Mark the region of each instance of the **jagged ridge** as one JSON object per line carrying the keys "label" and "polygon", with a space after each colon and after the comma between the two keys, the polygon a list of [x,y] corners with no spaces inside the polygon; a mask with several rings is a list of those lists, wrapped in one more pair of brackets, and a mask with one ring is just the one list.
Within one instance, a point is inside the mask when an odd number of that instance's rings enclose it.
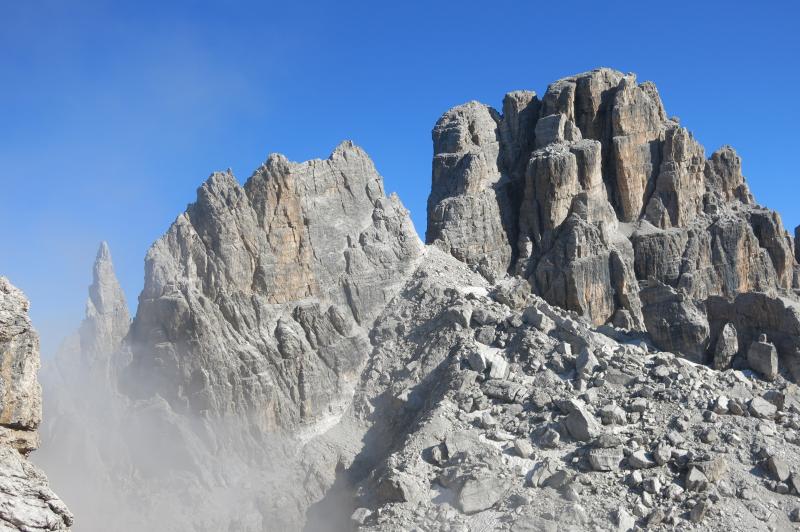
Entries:
{"label": "jagged ridge", "polygon": [[[648,330],[658,345],[705,362],[725,321],[720,316],[733,313],[718,300],[704,308],[710,297],[732,298],[750,292],[762,292],[773,298],[790,297],[796,285],[797,262],[793,252],[794,243],[775,212],[756,205],[741,173],[741,161],[733,149],[725,145],[705,160],[703,147],[674,119],[668,119],[655,86],[649,82],[637,84],[635,76],[604,68],[566,78],[551,84],[540,101],[533,92],[513,92],[505,97],[502,114],[474,101],[445,112],[434,129],[433,186],[428,207],[427,242],[441,247],[493,280],[507,273],[522,275],[550,303],[588,317],[595,325],[610,323],[628,329]],[[783,331],[770,323],[778,318],[767,314],[739,321],[740,344],[744,349],[761,330],[783,337],[800,323],[795,315]],[[778,349],[791,369],[799,351],[797,341],[783,341]]]}
{"label": "jagged ridge", "polygon": [[[197,199],[147,254],[144,287],[130,332],[122,342],[123,315],[94,297],[87,313],[87,346],[119,344],[109,371],[126,395],[116,396],[116,381],[104,393],[116,403],[92,422],[101,424],[110,416],[127,420],[118,430],[128,438],[156,427],[154,442],[140,438],[113,472],[127,471],[126,482],[110,486],[146,506],[135,522],[201,530],[298,529],[308,516],[310,526],[338,529],[360,524],[379,529],[405,527],[548,527],[554,516],[578,515],[572,526],[609,527],[609,508],[621,497],[641,497],[614,516],[614,526],[627,531],[636,515],[641,524],[685,524],[672,499],[699,521],[719,499],[717,491],[691,488],[690,472],[707,474],[707,451],[735,454],[735,482],[754,490],[757,482],[744,474],[764,458],[790,460],[788,445],[744,458],[744,435],[761,445],[798,424],[797,393],[778,371],[775,344],[790,372],[797,355],[799,314],[791,292],[796,265],[790,240],[776,214],[755,205],[742,177],[739,157],[727,146],[706,159],[703,149],[676,120],[667,118],[655,86],[607,68],[552,83],[542,99],[524,90],[506,95],[502,114],[474,101],[449,111],[436,123],[427,241],[433,245],[423,249],[398,198],[385,196],[381,179],[365,152],[346,142],[327,159],[295,164],[274,155],[242,187],[230,173],[213,174],[199,190]],[[668,423],[688,436],[647,477],[628,479],[618,468],[638,469],[664,442]],[[715,451],[704,410],[744,414],[725,426],[741,440]],[[586,476],[597,448],[619,458],[608,477]],[[589,494],[588,513],[564,502],[583,493],[580,482],[615,496]],[[699,362],[712,358],[718,374],[653,349],[645,330],[658,346]],[[96,278],[91,292],[115,301],[114,282]],[[767,486],[783,495],[796,488],[780,476]],[[188,485],[195,508],[182,507],[174,495]],[[756,369],[775,384],[754,380],[730,367]],[[705,523],[719,529],[724,521],[714,509]],[[540,506],[528,504],[527,489],[538,489]],[[511,468],[502,458],[513,451],[521,458]],[[112,444],[92,435],[98,448]],[[759,418],[766,432],[752,432]],[[747,394],[736,386],[750,382]]]}

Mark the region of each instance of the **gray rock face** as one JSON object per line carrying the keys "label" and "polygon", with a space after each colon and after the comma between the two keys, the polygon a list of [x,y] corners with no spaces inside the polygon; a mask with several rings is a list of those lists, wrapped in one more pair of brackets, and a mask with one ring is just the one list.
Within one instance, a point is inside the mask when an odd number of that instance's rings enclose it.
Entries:
{"label": "gray rock face", "polygon": [[800,261],[800,226],[796,226],[794,233],[794,246],[795,257],[796,261]]}
{"label": "gray rock face", "polygon": [[280,155],[272,155],[242,188],[231,174],[214,174],[198,191],[198,198],[147,254],[145,285],[131,332],[133,361],[124,380],[133,396],[161,395],[176,408],[245,419],[267,433],[324,415],[331,405],[348,395],[367,353],[366,328],[397,291],[419,257],[421,247],[407,213],[395,196],[385,196],[381,179],[367,155],[352,143],[343,143],[326,159],[292,164]]}
{"label": "gray rock face", "polygon": [[538,116],[539,102],[534,93],[517,92],[508,94],[504,101],[504,118],[492,109],[476,102],[470,102],[451,110],[440,118],[433,131],[434,154],[433,169],[433,187],[428,202],[428,228],[425,236],[429,244],[433,242],[463,261],[472,265],[488,276],[494,276],[510,267],[513,259],[512,243],[516,237],[516,214],[513,196],[519,192],[521,175],[532,148],[533,134]]}
{"label": "gray rock face", "polygon": [[756,341],[751,344],[747,353],[747,361],[750,367],[759,373],[767,380],[774,380],[778,374],[778,356],[774,345],[765,341]]}
{"label": "gray rock face", "polygon": [[105,361],[97,360],[96,357],[107,357],[118,349],[130,328],[130,316],[125,296],[115,274],[109,246],[106,242],[101,242],[93,268],[93,281],[89,289],[89,297],[86,307],[86,315],[79,332],[82,355],[95,358],[85,361],[87,365],[94,367],[105,367],[109,363]]}
{"label": "gray rock face", "polygon": [[[435,139],[434,176],[429,204],[428,243],[460,242],[443,248],[492,279],[515,273],[528,279],[532,290],[552,304],[580,313],[597,325],[609,323],[629,329],[648,329],[659,348],[679,349],[698,361],[712,354],[698,329],[675,345],[665,328],[650,306],[650,318],[643,314],[640,285],[652,279],[687,295],[682,318],[691,328],[705,320],[716,323],[720,318],[711,312],[719,305],[703,306],[710,297],[734,298],[741,293],[762,292],[774,297],[789,296],[798,268],[792,241],[776,213],[756,205],[741,173],[741,160],[731,146],[724,146],[705,159],[704,148],[676,120],[668,119],[656,87],[650,82],[638,83],[635,77],[604,68],[558,80],[549,86],[538,107],[538,119],[527,120],[528,132],[523,136],[530,151],[514,150],[514,173],[502,155],[509,140],[501,126],[509,117],[474,102],[445,113],[433,135],[439,140],[442,123],[461,123],[459,137],[485,139],[481,154],[498,164],[485,171],[437,172],[447,143]],[[445,228],[433,214],[451,204],[474,206],[450,211]],[[502,251],[500,260],[485,260],[487,249],[466,250],[470,242]],[[467,110],[490,118],[466,120]],[[515,190],[515,194],[493,194],[499,185],[504,190]],[[464,230],[477,225],[493,230]]]}
{"label": "gray rock face", "polygon": [[[302,525],[305,510],[333,483],[342,448],[319,440],[345,413],[371,349],[370,336],[374,321],[414,271],[424,250],[399,199],[384,193],[382,180],[362,149],[345,142],[327,159],[294,164],[274,154],[242,187],[231,174],[214,174],[198,191],[198,198],[147,254],[144,289],[128,335],[124,298],[114,277],[107,246],[100,247],[84,325],[46,375],[56,391],[48,395],[48,403],[60,415],[48,428],[48,448],[41,462],[55,469],[59,486],[67,486],[87,518],[82,529],[101,531],[112,520],[121,531],[164,528],[212,531],[234,527],[249,532],[271,529],[295,530]],[[78,458],[67,464],[61,458],[66,451]]]}
{"label": "gray rock face", "polygon": [[738,350],[738,342],[736,330],[732,324],[726,323],[717,338],[714,351],[713,364],[714,368],[718,370],[724,370],[730,367],[732,361]]}
{"label": "gray rock face", "polygon": [[69,530],[74,518],[65,505],[49,487],[45,475],[13,448],[7,445],[0,445],[0,507],[0,529],[11,531],[26,531],[36,532]]}
{"label": "gray rock face", "polygon": [[0,276],[0,530],[39,531],[69,530],[73,520],[72,515],[64,504],[50,489],[45,475],[25,458],[30,453],[38,447],[38,435],[36,431],[41,420],[41,391],[37,378],[39,363],[39,340],[28,316],[28,302],[22,293],[8,282],[6,278]]}
{"label": "gray rock face", "polygon": [[800,376],[800,320],[800,303],[789,295],[781,296],[774,296],[761,292],[742,293],[731,300],[720,297],[711,297],[706,302],[707,312],[711,320],[712,337],[717,335],[713,332],[722,329],[724,323],[728,322],[733,324],[737,332],[740,354],[746,357],[745,349],[758,340],[761,334],[766,334],[777,350],[781,363],[796,381]]}
{"label": "gray rock face", "polygon": [[0,443],[10,445],[25,454],[39,447],[36,430],[41,420],[42,411],[41,398],[41,389],[37,379],[37,372],[39,368],[39,339],[27,315],[29,304],[23,294],[4,277],[0,277],[0,353],[2,357],[0,376]]}
{"label": "gray rock face", "polygon": [[648,331],[656,343],[664,349],[684,354],[688,358],[701,363],[705,362],[705,355],[709,338],[710,329],[705,313],[682,293],[663,283],[654,281],[647,284],[640,294],[642,300],[645,322]]}

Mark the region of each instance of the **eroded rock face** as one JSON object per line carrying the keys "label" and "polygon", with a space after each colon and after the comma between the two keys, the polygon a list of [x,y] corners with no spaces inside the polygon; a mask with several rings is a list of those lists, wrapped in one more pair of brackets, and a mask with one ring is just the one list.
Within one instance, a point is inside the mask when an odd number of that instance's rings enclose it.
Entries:
{"label": "eroded rock face", "polygon": [[[429,208],[428,243],[464,240],[502,251],[500,260],[483,261],[483,248],[464,253],[446,245],[442,246],[491,280],[513,273],[527,278],[533,292],[542,295],[549,303],[583,314],[595,324],[612,323],[626,328],[647,329],[661,348],[675,348],[669,336],[651,328],[660,320],[642,314],[641,288],[650,280],[681,291],[699,316],[688,321],[718,321],[718,316],[701,317],[706,299],[718,296],[731,299],[742,293],[762,292],[774,297],[790,297],[798,268],[792,241],[777,214],[756,204],[741,173],[741,160],[731,146],[724,146],[706,158],[704,149],[688,130],[667,115],[655,85],[610,69],[598,69],[551,83],[538,106],[538,120],[529,120],[525,136],[517,128],[514,138],[522,136],[531,151],[514,150],[516,174],[503,165],[508,140],[500,126],[513,117],[473,102],[444,114],[434,133],[435,162],[449,153],[437,136],[440,126],[471,110],[491,119],[467,121],[488,140],[481,152],[485,160],[498,161],[489,172],[450,172],[444,181],[435,169]],[[452,210],[445,228],[431,214],[452,205],[477,204],[481,209]],[[690,350],[692,358],[701,359],[711,355],[707,336]],[[501,196],[486,193],[499,183],[519,193]],[[476,225],[503,229],[482,232],[478,239],[474,231],[463,231]],[[475,175],[494,176],[476,182]],[[472,131],[465,125],[458,131]]]}
{"label": "eroded rock face", "polygon": [[644,317],[647,328],[654,341],[665,349],[682,354],[698,363],[704,363],[710,331],[708,321],[704,312],[682,293],[662,283],[653,280],[641,292]]}
{"label": "eroded rock face", "polygon": [[42,411],[41,398],[41,388],[36,377],[39,367],[39,339],[27,315],[29,304],[25,296],[6,279],[0,276],[0,351],[2,358],[0,369],[0,443],[10,445],[22,453],[26,454],[36,449],[38,445],[36,430],[41,420]]}
{"label": "eroded rock face", "polygon": [[[101,531],[112,518],[120,530],[170,529],[259,531],[264,529],[299,530],[306,510],[333,483],[342,448],[319,439],[350,408],[350,398],[371,348],[369,334],[375,319],[416,268],[423,248],[399,199],[384,193],[382,179],[363,150],[345,142],[328,159],[296,164],[274,154],[242,187],[231,174],[214,174],[198,191],[198,198],[147,254],[145,285],[129,335],[123,301],[106,246],[99,251],[84,323],[46,374],[54,390],[47,402],[59,414],[57,423],[48,424],[48,451],[42,461],[57,469],[59,484],[74,494],[76,506],[89,516],[85,529]],[[79,457],[67,464],[60,458],[64,451]],[[76,483],[78,469],[87,489]]]}
{"label": "eroded rock face", "polygon": [[610,182],[616,207],[622,220],[628,222],[635,221],[642,215],[648,190],[658,175],[661,163],[662,153],[660,142],[664,134],[666,119],[664,109],[654,85],[648,84],[637,85],[635,77],[629,76],[621,78],[619,85],[614,92],[611,117],[612,132],[611,145],[607,148],[612,154],[608,165]]}
{"label": "eroded rock face", "polygon": [[747,350],[764,333],[774,345],[780,357],[780,362],[796,380],[800,375],[800,304],[797,300],[787,297],[777,297],[761,292],[742,293],[731,300],[720,297],[712,297],[707,301],[708,315],[712,317],[711,322],[712,337],[717,335],[716,331],[721,330],[725,322],[732,323],[737,331],[739,354],[746,358]]}
{"label": "eroded rock face", "polygon": [[[399,288],[422,249],[407,213],[395,195],[386,197],[381,179],[367,155],[352,143],[343,143],[326,159],[293,164],[280,155],[272,155],[242,188],[231,174],[213,174],[198,191],[198,198],[151,249],[146,258],[146,280],[130,335],[134,359],[127,376],[128,392],[136,396],[161,395],[177,408],[219,416],[238,416],[266,432],[323,416],[330,406],[347,396],[367,353],[366,329]],[[463,140],[454,133],[450,143],[457,144]]]}
{"label": "eroded rock face", "polygon": [[434,154],[433,167],[433,187],[428,202],[428,225],[426,236],[428,242],[434,242],[461,260],[477,267],[488,277],[509,269],[514,257],[512,243],[516,237],[516,212],[514,196],[520,189],[520,180],[532,148],[540,103],[535,93],[516,92],[507,94],[504,103],[504,118],[491,108],[476,102],[471,102],[453,109],[440,118],[433,131]]}
{"label": "eroded rock face", "polygon": [[74,518],[65,505],[50,489],[43,473],[26,459],[27,455],[38,447],[38,435],[36,431],[41,421],[41,390],[37,378],[39,366],[39,340],[27,314],[29,305],[25,296],[4,277],[0,277],[0,528],[4,530],[47,531],[68,530]]}
{"label": "eroded rock face", "polygon": [[86,366],[101,370],[110,371],[108,358],[118,350],[123,340],[129,331],[131,320],[125,296],[115,274],[109,246],[106,242],[101,242],[93,268],[93,281],[89,288],[89,297],[86,305],[85,318],[79,330],[80,352],[83,357],[89,357],[84,362]]}

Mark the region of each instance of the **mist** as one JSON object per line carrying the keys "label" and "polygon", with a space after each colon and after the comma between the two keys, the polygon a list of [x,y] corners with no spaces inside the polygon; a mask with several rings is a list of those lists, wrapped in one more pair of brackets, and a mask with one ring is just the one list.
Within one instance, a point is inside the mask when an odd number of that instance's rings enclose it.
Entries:
{"label": "mist", "polygon": [[[303,458],[296,441],[279,433],[259,435],[239,420],[213,419],[175,410],[160,396],[135,401],[119,391],[112,368],[93,368],[84,363],[90,356],[70,348],[75,341],[64,344],[54,359],[45,363],[40,376],[44,398],[44,421],[40,429],[41,446],[32,459],[46,471],[52,487],[68,505],[75,516],[74,530],[81,532],[121,531],[239,531],[296,530],[305,520],[305,507],[321,496],[325,486],[308,481]],[[309,532],[332,530],[327,519],[322,519],[307,528]],[[352,509],[346,507],[340,513],[336,507],[329,510],[348,516]]]}
{"label": "mist", "polygon": [[[274,423],[264,426],[258,413],[219,414],[176,399],[182,394],[165,397],[156,384],[163,370],[151,348],[135,341],[128,304],[114,270],[109,247],[103,242],[96,255],[84,318],[77,330],[63,341],[55,355],[45,359],[39,376],[43,391],[43,421],[40,427],[41,447],[32,459],[47,472],[50,483],[75,515],[74,531],[82,532],[121,531],[222,531],[253,532],[301,529],[306,521],[306,510],[324,497],[341,469],[335,445],[327,445],[320,436],[342,416],[344,404],[336,416],[327,416],[327,424],[292,433]],[[336,495],[318,507],[306,530],[312,532],[347,529],[352,508],[350,485],[341,481],[336,484]],[[276,309],[276,320],[283,311]]]}

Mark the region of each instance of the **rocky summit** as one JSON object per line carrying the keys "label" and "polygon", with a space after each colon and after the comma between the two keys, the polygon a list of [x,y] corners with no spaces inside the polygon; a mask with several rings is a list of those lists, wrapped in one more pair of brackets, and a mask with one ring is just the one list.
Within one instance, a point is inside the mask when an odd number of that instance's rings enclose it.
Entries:
{"label": "rocky summit", "polygon": [[[792,530],[800,521],[800,366],[800,280],[796,243],[775,212],[757,204],[742,175],[740,157],[727,145],[707,157],[705,148],[665,110],[654,84],[605,68],[557,80],[540,96],[524,90],[507,93],[500,111],[473,101],[446,111],[434,126],[432,184],[424,245],[396,195],[386,195],[381,176],[363,149],[345,141],[327,159],[296,163],[274,154],[242,185],[231,173],[215,173],[197,190],[197,198],[146,254],[144,286],[132,321],[105,244],[98,252],[84,323],[43,372],[45,416],[38,460],[76,515],[79,530],[232,531],[471,530]],[[27,453],[39,397],[22,391],[17,402],[0,404],[11,445]],[[39,497],[67,526],[67,512],[54,497]],[[36,379],[23,370],[13,385]]]}

